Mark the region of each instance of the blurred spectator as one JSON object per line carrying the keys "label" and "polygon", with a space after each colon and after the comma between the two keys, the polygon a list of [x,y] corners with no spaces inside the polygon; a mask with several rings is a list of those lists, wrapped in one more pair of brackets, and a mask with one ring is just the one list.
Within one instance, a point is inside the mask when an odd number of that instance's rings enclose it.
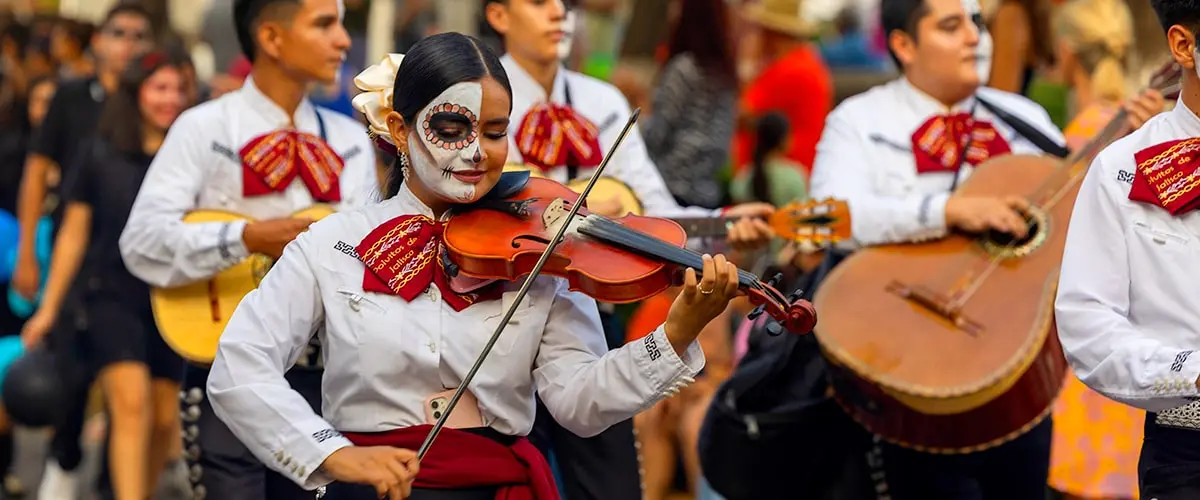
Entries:
{"label": "blurred spectator", "polygon": [[738,85],[733,41],[730,36],[730,22],[725,0],[672,0],[672,19],[668,49],[669,59],[659,78],[652,106],[653,113],[645,120],[643,134],[647,149],[658,168],[668,188],[680,204],[713,208],[720,206],[724,193],[716,175],[727,163],[735,125]]}
{"label": "blurred spectator", "polygon": [[830,41],[821,43],[820,52],[825,63],[832,69],[857,69],[882,71],[888,68],[887,57],[874,50],[866,34],[861,27],[860,18],[852,7],[847,7],[841,11],[834,21],[838,36]]}
{"label": "blurred spectator", "polygon": [[63,78],[82,78],[92,75],[95,69],[92,61],[87,56],[87,50],[95,30],[92,24],[68,19],[61,19],[54,27],[51,36],[50,54],[58,64],[58,75]]}
{"label": "blurred spectator", "polygon": [[987,80],[987,86],[1001,90],[1026,95],[1036,72],[1053,64],[1053,40],[1049,25],[1052,6],[1049,0],[1003,0],[987,26],[994,41],[1003,42],[994,44],[990,76]]}

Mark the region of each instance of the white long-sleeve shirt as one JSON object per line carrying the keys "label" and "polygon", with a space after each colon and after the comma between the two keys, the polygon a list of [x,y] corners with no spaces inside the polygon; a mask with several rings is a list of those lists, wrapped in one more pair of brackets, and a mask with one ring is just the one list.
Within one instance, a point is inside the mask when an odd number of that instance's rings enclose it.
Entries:
{"label": "white long-sleeve shirt", "polygon": [[[568,86],[571,99],[570,106],[581,116],[592,122],[600,130],[599,142],[605,156],[615,142],[632,112],[628,102],[617,88],[606,82],[562,68],[557,71],[551,94],[547,96],[545,89],[508,54],[501,58],[513,91],[512,108],[510,125],[508,162],[516,164],[525,163],[516,141],[517,133],[525,116],[534,105],[547,101],[562,105],[568,104],[566,99]],[[660,217],[695,217],[718,216],[723,211],[699,207],[686,207],[679,205],[667,187],[657,167],[650,157],[638,127],[634,125],[605,168],[604,175],[615,178],[628,185],[641,201],[646,215]],[[568,171],[564,165],[547,173],[548,177],[559,182],[568,182]],[[579,176],[590,176],[593,169],[580,167]]]}
{"label": "white long-sleeve shirt", "polygon": [[[912,136],[929,118],[940,114],[973,112],[977,119],[988,121],[1007,142],[1014,154],[1042,154],[1041,150],[981,105],[976,106],[974,97],[957,104],[950,109],[911,85],[904,77],[844,100],[828,115],[812,170],[810,192],[813,199],[833,198],[847,201],[850,210],[853,240],[848,247],[921,241],[943,237],[947,232],[944,210],[956,174],[948,172],[918,173],[912,147]],[[1066,142],[1043,108],[1023,96],[984,87],[976,92],[994,105],[1025,121],[1059,144]],[[972,167],[964,162],[959,183],[968,178]]]}
{"label": "white long-sleeve shirt", "polygon": [[299,176],[282,192],[247,198],[243,196],[243,166],[237,152],[253,138],[295,124],[296,129],[319,136],[321,132],[318,111],[323,122],[326,142],[345,160],[339,180],[342,201],[334,208],[356,207],[379,199],[374,148],[363,125],[342,114],[318,109],[305,98],[292,118],[259,90],[249,78],[241,89],[186,111],[173,124],[147,172],[120,239],[121,256],[131,273],[155,287],[175,287],[210,278],[249,256],[241,237],[246,222],[187,224],[180,221],[187,212],[198,209],[222,209],[258,219],[284,218],[315,203]]}
{"label": "white long-sleeve shirt", "polygon": [[1200,374],[1200,356],[1192,352],[1200,347],[1200,216],[1198,210],[1174,216],[1160,207],[1128,199],[1136,168],[1135,154],[1143,149],[1172,140],[1200,137],[1200,119],[1180,101],[1173,110],[1156,116],[1132,134],[1112,144],[1098,155],[1082,183],[1068,230],[1055,307],[1058,333],[1066,356],[1077,376],[1089,387],[1116,400],[1154,413],[1183,405],[1200,394],[1195,384]]}
{"label": "white long-sleeve shirt", "polygon": [[[289,246],[259,286],[238,305],[222,337],[206,388],[215,412],[261,461],[311,490],[331,481],[318,467],[332,452],[351,444],[340,432],[379,432],[426,423],[424,404],[429,396],[459,386],[515,296],[518,283],[510,283],[501,300],[478,302],[456,313],[441,297],[435,285],[409,302],[397,296],[363,291],[364,267],[355,250],[365,236],[385,222],[404,214],[434,215],[405,186],[397,196],[376,205],[332,215],[316,223]],[[591,436],[646,409],[691,382],[705,361],[698,343],[693,342],[681,357],[672,349],[661,327],[644,339],[608,352],[594,300],[568,289],[565,280],[542,275],[535,282],[469,387],[487,426],[506,435],[528,435],[535,418],[535,390],[558,423],[577,435]],[[316,331],[323,348],[324,363],[322,419],[283,378]]]}

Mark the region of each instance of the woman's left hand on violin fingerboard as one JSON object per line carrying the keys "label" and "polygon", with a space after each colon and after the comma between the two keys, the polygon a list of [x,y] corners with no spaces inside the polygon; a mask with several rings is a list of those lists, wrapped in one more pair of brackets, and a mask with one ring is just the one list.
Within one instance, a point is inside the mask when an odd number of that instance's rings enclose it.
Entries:
{"label": "woman's left hand on violin fingerboard", "polygon": [[737,267],[722,255],[712,256],[705,254],[703,258],[703,270],[700,274],[690,268],[684,271],[684,280],[681,291],[670,307],[664,327],[665,333],[675,351],[681,355],[708,324],[725,310],[731,300],[739,294]]}
{"label": "woman's left hand on violin fingerboard", "polygon": [[727,236],[727,241],[732,248],[741,251],[755,250],[768,244],[774,236],[774,232],[764,220],[775,212],[775,207],[766,203],[752,202],[733,206],[724,213],[724,217],[741,217],[729,230]]}

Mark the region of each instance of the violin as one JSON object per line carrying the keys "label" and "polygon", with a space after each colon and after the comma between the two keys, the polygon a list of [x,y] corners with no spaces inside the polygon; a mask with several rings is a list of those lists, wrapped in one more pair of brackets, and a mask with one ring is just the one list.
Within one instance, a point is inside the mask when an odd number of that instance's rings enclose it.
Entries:
{"label": "violin", "polygon": [[[700,271],[703,264],[701,255],[683,247],[689,237],[678,223],[664,218],[630,215],[614,219],[590,213],[585,206],[579,208],[575,217],[567,217],[573,205],[580,202],[580,194],[552,179],[527,178],[519,192],[502,200],[477,204],[451,217],[443,230],[443,242],[454,268],[471,277],[514,281],[529,274],[558,231],[565,228],[564,237],[554,249],[541,273],[566,278],[571,288],[604,302],[627,303],[647,299],[680,282],[683,270],[689,267]],[[809,333],[815,325],[816,315],[811,302],[799,300],[800,290],[786,296],[774,288],[779,278],[763,284],[754,274],[739,270],[739,287],[757,307],[753,316],[766,312],[789,332]]]}
{"label": "violin", "polygon": [[[549,179],[531,179],[528,172],[509,172],[502,175],[501,180],[481,201],[456,208],[443,229],[443,245],[448,257],[447,271],[484,279],[523,280],[521,286],[489,340],[462,381],[417,452],[418,461],[424,458],[537,276],[543,273],[567,279],[572,289],[606,302],[630,302],[648,298],[679,282],[681,269],[703,270],[702,256],[683,247],[688,235],[678,223],[660,218],[630,215],[613,219],[587,212],[584,203],[616,150],[638,119],[641,109],[635,109],[588,183],[580,193]],[[756,307],[749,316],[753,319],[766,312],[777,321],[770,333],[780,335],[780,327],[799,334],[808,334],[816,325],[814,305],[800,298],[801,290],[785,296],[773,287],[783,279],[781,273],[765,284],[752,274],[739,270],[739,287]]]}

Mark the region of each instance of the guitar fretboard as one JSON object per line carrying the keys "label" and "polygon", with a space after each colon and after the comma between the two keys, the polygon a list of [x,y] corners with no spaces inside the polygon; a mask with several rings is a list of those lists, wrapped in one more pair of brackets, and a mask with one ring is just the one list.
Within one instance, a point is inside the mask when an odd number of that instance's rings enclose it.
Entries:
{"label": "guitar fretboard", "polygon": [[684,217],[682,218],[672,218],[669,219],[679,224],[685,231],[689,238],[700,238],[723,237],[727,236],[728,225],[733,223],[737,219],[726,217]]}

